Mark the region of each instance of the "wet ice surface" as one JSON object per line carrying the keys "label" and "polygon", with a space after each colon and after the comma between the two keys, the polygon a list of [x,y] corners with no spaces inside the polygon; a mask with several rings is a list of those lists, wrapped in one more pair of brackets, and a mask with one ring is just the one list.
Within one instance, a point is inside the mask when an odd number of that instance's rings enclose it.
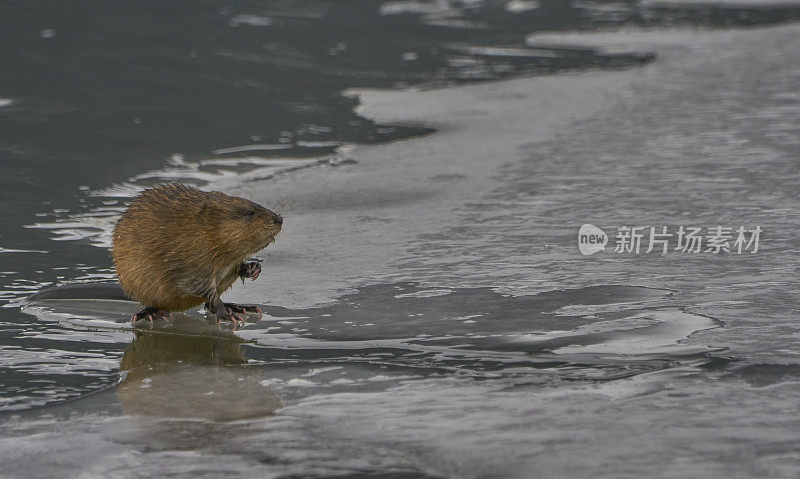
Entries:
{"label": "wet ice surface", "polygon": [[[432,91],[356,92],[364,101],[362,113],[385,121],[424,122],[440,130],[432,136],[380,146],[343,148],[337,153],[358,163],[325,164],[243,184],[232,177],[207,178],[208,186],[266,203],[280,202],[287,218],[283,234],[265,253],[265,275],[230,292],[229,300],[263,304],[266,316],[238,331],[175,335],[158,328],[135,337],[124,320],[137,306],[123,303],[54,303],[28,306],[27,321],[5,331],[3,365],[19,376],[19,391],[3,391],[7,409],[50,403],[56,405],[6,414],[0,427],[4,466],[12,475],[37,477],[81,471],[88,475],[326,476],[387,473],[400,477],[794,477],[800,466],[798,443],[800,376],[796,298],[798,138],[795,119],[800,111],[797,26],[729,32],[628,32],[581,36],[579,41],[609,48],[621,42],[659,51],[659,61],[640,70],[525,79]],[[583,258],[575,245],[576,229],[587,221],[611,231],[622,225],[760,225],[765,231],[758,255],[620,255],[607,251]]]}
{"label": "wet ice surface", "polygon": [[[42,332],[36,336],[83,348],[90,336],[97,342],[107,339],[106,354],[85,368],[118,367],[126,372],[117,386],[84,398],[71,407],[56,406],[7,418],[3,430],[14,436],[3,440],[3,449],[12,452],[9,466],[15,474],[46,474],[64,463],[93,475],[119,474],[132,467],[142,475],[176,472],[233,475],[329,475],[361,471],[406,472],[414,476],[527,475],[524,468],[539,448],[530,433],[538,429],[539,402],[565,392],[616,400],[664,390],[660,381],[641,379],[631,383],[608,383],[663,372],[697,375],[710,360],[711,349],[688,339],[693,332],[721,326],[717,320],[685,311],[671,291],[631,286],[600,286],[514,297],[484,288],[432,289],[413,284],[370,285],[327,306],[298,309],[265,306],[265,317],[234,332],[207,322],[198,314],[176,315],[170,325],[160,322],[137,331],[134,338],[126,318],[139,307],[130,301],[46,300],[25,307],[45,324],[58,325],[59,337]],[[59,443],[34,467],[25,459],[58,436],[78,433],[79,441]],[[502,458],[510,453],[515,462],[512,468]],[[18,368],[24,358],[10,357]],[[84,364],[77,350],[73,362]],[[504,451],[512,443],[518,452]],[[121,356],[110,351],[125,348]]]}

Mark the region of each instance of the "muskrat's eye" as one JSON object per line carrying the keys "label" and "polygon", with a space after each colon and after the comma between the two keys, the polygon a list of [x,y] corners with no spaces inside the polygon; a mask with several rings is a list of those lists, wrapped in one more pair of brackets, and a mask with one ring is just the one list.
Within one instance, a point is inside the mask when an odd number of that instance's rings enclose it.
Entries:
{"label": "muskrat's eye", "polygon": [[246,216],[253,216],[255,215],[255,211],[253,210],[249,210],[246,214]]}

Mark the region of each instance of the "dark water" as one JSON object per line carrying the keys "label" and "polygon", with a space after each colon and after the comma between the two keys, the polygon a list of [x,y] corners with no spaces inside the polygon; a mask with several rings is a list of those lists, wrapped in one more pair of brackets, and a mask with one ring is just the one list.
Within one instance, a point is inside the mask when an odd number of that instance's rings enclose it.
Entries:
{"label": "dark water", "polygon": [[[46,477],[63,470],[88,474],[186,475],[292,477],[528,477],[585,473],[597,465],[607,477],[631,477],[656,469],[675,476],[721,476],[731,462],[735,474],[791,477],[798,463],[792,414],[797,411],[796,314],[796,71],[791,32],[771,34],[765,27],[797,21],[800,7],[789,5],[748,6],[542,0],[538,2],[136,2],[29,2],[0,4],[0,161],[3,166],[0,233],[0,407],[3,435],[0,454],[13,476]],[[151,330],[132,333],[125,320],[138,306],[125,302],[57,301],[20,310],[20,299],[49,285],[113,280],[107,246],[109,228],[132,194],[148,184],[173,180],[225,188],[288,211],[287,228],[268,259],[277,283],[248,284],[241,296],[264,307],[265,319],[237,331],[215,328],[194,312]],[[415,121],[381,122],[357,113],[358,98],[341,93],[348,88],[423,88],[434,109],[448,87],[531,76],[620,71],[608,85],[626,84],[609,113],[589,117],[531,145],[524,128],[510,124],[515,94],[522,104],[538,94],[500,81],[474,97],[473,111],[453,99],[432,124],[462,119],[486,138],[487,147]],[[573,229],[589,219],[609,228],[620,222],[658,224],[758,222],[768,228],[766,254],[748,257],[586,259],[575,255]],[[665,40],[621,39],[629,48],[602,48],[603,41],[546,41],[549,34],[627,29],[636,37],[667,32]],[[613,87],[586,96],[566,86],[554,104],[529,113],[543,122],[565,110],[579,112]],[[351,145],[380,144],[432,134],[430,146],[351,154]],[[644,446],[632,439],[643,430],[663,432]],[[684,464],[657,456],[658,450],[679,451]],[[333,289],[343,288],[323,302],[308,292]],[[569,461],[557,444],[585,451]],[[52,460],[39,465],[29,459],[52,449]],[[669,35],[670,29],[699,28],[706,33]],[[81,440],[79,446],[53,439],[71,435]],[[524,161],[510,161],[511,151],[524,150]],[[110,298],[114,290],[94,290],[93,297]],[[385,255],[390,266],[371,269]]]}

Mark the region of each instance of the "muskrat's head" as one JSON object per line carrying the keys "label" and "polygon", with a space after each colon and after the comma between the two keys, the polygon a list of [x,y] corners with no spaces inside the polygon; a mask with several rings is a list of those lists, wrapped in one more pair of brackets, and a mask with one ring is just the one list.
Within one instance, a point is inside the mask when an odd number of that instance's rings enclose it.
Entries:
{"label": "muskrat's head", "polygon": [[280,215],[251,201],[238,197],[231,196],[216,192],[211,192],[201,214],[201,218],[205,228],[213,231],[214,240],[225,245],[225,249],[244,255],[249,255],[264,248],[274,241],[275,237],[281,230],[283,219]]}

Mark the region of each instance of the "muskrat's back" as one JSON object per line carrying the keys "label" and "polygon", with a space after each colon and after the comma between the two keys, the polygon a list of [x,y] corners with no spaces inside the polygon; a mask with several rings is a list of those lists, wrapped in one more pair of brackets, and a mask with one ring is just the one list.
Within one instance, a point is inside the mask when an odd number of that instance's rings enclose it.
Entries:
{"label": "muskrat's back", "polygon": [[205,192],[186,185],[168,184],[146,190],[136,197],[114,228],[112,253],[121,286],[132,297],[146,306],[164,310],[184,310],[209,301],[231,286],[238,276],[237,268],[247,257],[268,245],[280,229],[280,216],[250,201],[216,192]]}

